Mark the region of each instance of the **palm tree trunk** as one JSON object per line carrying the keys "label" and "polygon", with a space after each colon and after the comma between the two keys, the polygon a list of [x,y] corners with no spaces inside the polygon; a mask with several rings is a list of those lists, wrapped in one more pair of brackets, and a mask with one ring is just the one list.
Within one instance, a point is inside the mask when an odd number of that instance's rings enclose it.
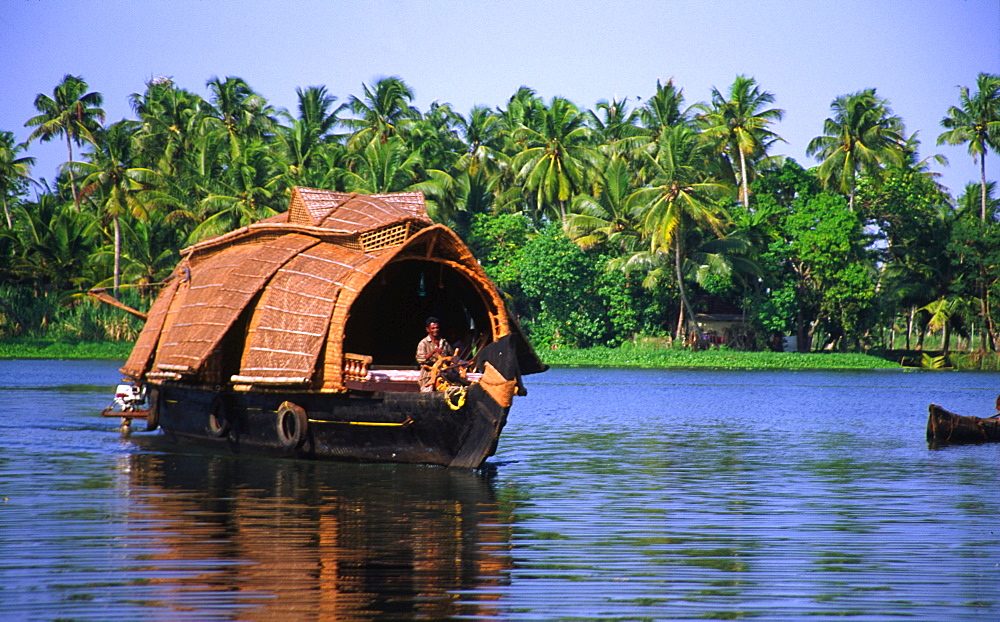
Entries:
{"label": "palm tree trunk", "polygon": [[741,149],[738,149],[740,155],[742,195],[743,203],[745,209],[749,209],[747,173],[745,155]]}
{"label": "palm tree trunk", "polygon": [[683,344],[684,329],[683,329],[685,321],[684,304],[683,306],[683,302],[680,306],[678,315],[677,324],[675,330],[675,341],[680,340],[681,344]]}
{"label": "palm tree trunk", "polygon": [[906,350],[911,350],[911,341],[914,323],[915,305],[911,305],[907,320]]}
{"label": "palm tree trunk", "polygon": [[5,195],[2,198],[4,212],[7,224],[8,229],[13,229],[12,222],[12,218],[9,211]]}
{"label": "palm tree trunk", "polygon": [[68,130],[66,133],[67,138],[68,158],[69,165],[68,170],[70,179],[71,189],[76,210],[80,213],[80,208],[79,199],[75,183],[75,178],[72,165],[73,157],[71,134]]}
{"label": "palm tree trunk", "polygon": [[114,238],[114,249],[113,288],[114,297],[117,298],[120,286],[120,269],[121,247],[121,239],[119,221],[117,216],[113,218]]}
{"label": "palm tree trunk", "polygon": [[678,283],[679,294],[681,298],[683,307],[686,312],[687,319],[689,326],[697,335],[697,324],[695,320],[695,315],[688,300],[684,286],[682,273],[681,240],[680,230],[675,233],[675,266]]}
{"label": "palm tree trunk", "polygon": [[986,219],[987,191],[986,180],[986,166],[985,164],[986,152],[985,148],[981,155],[980,160],[981,184],[981,221],[985,223]]}
{"label": "palm tree trunk", "polygon": [[986,322],[986,333],[985,337],[988,338],[988,346],[991,351],[995,351],[997,348],[997,342],[994,324],[991,311],[991,306],[989,298],[989,289],[984,287],[985,291],[982,298],[983,302],[983,311]]}

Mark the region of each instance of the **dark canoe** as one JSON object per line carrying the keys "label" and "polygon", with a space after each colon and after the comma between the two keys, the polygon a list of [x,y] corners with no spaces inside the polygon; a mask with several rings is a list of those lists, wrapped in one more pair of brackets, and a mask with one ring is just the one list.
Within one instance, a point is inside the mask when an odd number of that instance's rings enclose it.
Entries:
{"label": "dark canoe", "polygon": [[930,404],[927,428],[927,441],[936,444],[954,444],[1000,442],[1000,419],[958,415],[947,410],[935,404]]}

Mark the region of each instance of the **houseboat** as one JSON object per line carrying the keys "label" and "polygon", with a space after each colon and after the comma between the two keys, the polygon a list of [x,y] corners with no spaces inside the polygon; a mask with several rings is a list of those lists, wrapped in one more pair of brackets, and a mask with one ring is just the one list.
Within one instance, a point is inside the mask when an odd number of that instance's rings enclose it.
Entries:
{"label": "houseboat", "polygon": [[[430,221],[422,193],[363,195],[294,187],[287,212],[188,247],[146,316],[146,322],[124,367],[114,417],[146,419],[147,430],[161,429],[169,438],[240,452],[335,460],[417,463],[477,469],[494,453],[514,396],[526,393],[520,377],[545,370],[498,291],[464,242],[448,227]],[[452,351],[421,371],[414,356],[428,317],[436,317]],[[421,391],[421,373],[430,390]]]}

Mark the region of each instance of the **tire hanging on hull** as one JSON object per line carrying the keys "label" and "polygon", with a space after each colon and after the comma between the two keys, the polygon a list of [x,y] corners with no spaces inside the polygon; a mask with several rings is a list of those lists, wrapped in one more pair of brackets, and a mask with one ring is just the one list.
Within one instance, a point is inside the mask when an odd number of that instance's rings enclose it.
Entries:
{"label": "tire hanging on hull", "polygon": [[285,401],[279,407],[277,411],[276,425],[277,437],[283,447],[290,450],[299,448],[305,442],[308,425],[308,419],[305,409],[289,401]]}
{"label": "tire hanging on hull", "polygon": [[208,431],[210,435],[216,438],[221,438],[227,435],[229,431],[229,419],[225,403],[221,395],[217,395],[213,400],[212,407],[208,420]]}

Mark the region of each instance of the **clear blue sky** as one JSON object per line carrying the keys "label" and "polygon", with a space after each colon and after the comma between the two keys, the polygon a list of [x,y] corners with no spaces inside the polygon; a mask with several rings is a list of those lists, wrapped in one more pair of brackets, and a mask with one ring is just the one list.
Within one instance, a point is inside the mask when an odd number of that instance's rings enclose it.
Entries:
{"label": "clear blue sky", "polygon": [[[35,114],[32,102],[40,91],[49,94],[65,73],[80,75],[104,97],[109,123],[132,115],[127,98],[156,76],[171,76],[178,85],[206,96],[205,82],[213,76],[240,76],[276,106],[294,110],[296,87],[323,85],[342,102],[382,76],[399,75],[413,88],[421,111],[434,101],[448,102],[465,115],[473,105],[502,106],[521,84],[535,89],[542,97],[564,96],[585,109],[616,96],[635,106],[654,92],[657,80],[674,79],[690,104],[709,99],[712,86],[724,91],[738,73],[753,76],[787,114],[775,130],[788,141],[776,149],[808,167],[816,162],[804,155],[808,141],[820,133],[833,98],[872,86],[922,139],[922,157],[941,152],[951,161],[941,180],[957,195],[980,175],[964,147],[935,146],[941,119],[958,100],[958,85],[974,87],[978,72],[1000,73],[1000,0],[683,0],[635,1],[473,0],[281,1],[245,0],[0,0],[0,128],[26,138],[25,121]],[[28,152],[39,159],[33,175],[53,179],[56,165],[65,159],[64,145],[35,143]],[[988,155],[988,180],[1000,180],[1000,155]]]}

